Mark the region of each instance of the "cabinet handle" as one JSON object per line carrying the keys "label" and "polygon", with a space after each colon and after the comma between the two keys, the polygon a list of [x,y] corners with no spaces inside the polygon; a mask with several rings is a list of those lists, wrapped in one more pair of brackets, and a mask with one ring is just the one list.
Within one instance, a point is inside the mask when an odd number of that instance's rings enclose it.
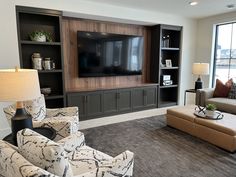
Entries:
{"label": "cabinet handle", "polygon": [[147,96],[147,92],[148,91],[144,90],[144,96]]}
{"label": "cabinet handle", "polygon": [[89,98],[90,97],[86,96],[86,102],[89,102]]}
{"label": "cabinet handle", "polygon": [[88,102],[86,100],[87,96],[84,96],[83,101],[84,99],[84,103]]}
{"label": "cabinet handle", "polygon": [[117,93],[117,99],[120,99],[120,93]]}

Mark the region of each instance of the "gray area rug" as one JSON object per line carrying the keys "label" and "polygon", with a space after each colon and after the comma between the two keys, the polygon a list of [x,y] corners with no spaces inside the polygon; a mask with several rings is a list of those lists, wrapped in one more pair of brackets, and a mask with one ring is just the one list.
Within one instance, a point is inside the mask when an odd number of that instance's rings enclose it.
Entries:
{"label": "gray area rug", "polygon": [[148,118],[125,122],[88,129],[84,131],[87,145],[113,156],[115,156],[127,149],[135,153],[134,177],[236,177],[236,154],[229,153],[217,147],[197,138],[170,127],[166,126],[166,120],[164,116],[157,116]]}

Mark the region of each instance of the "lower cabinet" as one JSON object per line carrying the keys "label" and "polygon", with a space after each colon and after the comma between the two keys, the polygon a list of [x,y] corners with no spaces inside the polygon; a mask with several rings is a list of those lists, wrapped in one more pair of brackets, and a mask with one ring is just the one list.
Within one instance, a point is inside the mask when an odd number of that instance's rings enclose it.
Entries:
{"label": "lower cabinet", "polygon": [[80,120],[83,120],[88,119],[92,117],[96,117],[103,114],[102,96],[102,92],[98,91],[94,92],[84,92],[68,93],[67,96],[67,105],[70,106],[78,106],[79,108],[79,112]]}
{"label": "lower cabinet", "polygon": [[132,101],[131,97],[132,93],[132,89],[117,89],[115,90],[104,91],[103,94],[103,113],[106,114],[111,114],[119,112],[119,113],[124,112],[128,112],[132,110]]}
{"label": "lower cabinet", "polygon": [[118,111],[122,112],[126,112],[127,110],[127,112],[132,111],[132,89],[121,89],[119,90],[118,91]]}
{"label": "lower cabinet", "polygon": [[157,107],[157,88],[155,87],[146,87],[144,88],[137,88],[133,89],[132,95],[133,109],[134,110],[140,110],[150,108]]}
{"label": "lower cabinet", "polygon": [[79,92],[71,92],[67,93],[67,106],[78,106],[79,110],[80,120],[84,120],[91,119],[97,117],[112,115],[140,110],[157,107],[157,85],[152,86],[133,88],[129,88],[115,89],[99,91]]}

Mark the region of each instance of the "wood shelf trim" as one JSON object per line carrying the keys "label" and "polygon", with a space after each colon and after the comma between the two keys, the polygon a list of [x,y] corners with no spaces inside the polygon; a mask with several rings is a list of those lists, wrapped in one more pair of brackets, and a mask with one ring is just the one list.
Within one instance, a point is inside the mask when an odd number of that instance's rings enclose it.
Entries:
{"label": "wood shelf trim", "polygon": [[175,85],[162,86],[160,86],[161,90],[163,88],[170,88],[177,87],[179,86],[175,84]]}
{"label": "wood shelf trim", "polygon": [[54,46],[52,45],[60,46],[61,44],[61,42],[39,42],[35,41],[21,40],[21,42],[20,40],[21,44],[30,45],[51,45]]}
{"label": "wood shelf trim", "polygon": [[45,96],[45,100],[59,99],[63,99],[64,97],[64,95],[50,95],[52,96],[48,95],[50,96]]}
{"label": "wood shelf trim", "polygon": [[162,67],[159,69],[166,70],[175,69],[179,69],[179,67]]}
{"label": "wood shelf trim", "polygon": [[55,70],[38,70],[38,73],[60,73],[64,71],[61,69],[57,69]]}
{"label": "wood shelf trim", "polygon": [[144,83],[142,84],[123,85],[109,85],[101,87],[85,87],[81,88],[73,89],[68,90],[67,93],[81,92],[92,91],[110,90],[117,89],[124,89],[128,88],[143,87],[156,86],[160,85],[157,83]]}
{"label": "wood shelf trim", "polygon": [[177,102],[175,101],[161,101],[159,104],[160,107],[165,107],[177,105]]}
{"label": "wood shelf trim", "polygon": [[162,47],[161,50],[175,50],[176,51],[181,49],[179,48],[172,48]]}

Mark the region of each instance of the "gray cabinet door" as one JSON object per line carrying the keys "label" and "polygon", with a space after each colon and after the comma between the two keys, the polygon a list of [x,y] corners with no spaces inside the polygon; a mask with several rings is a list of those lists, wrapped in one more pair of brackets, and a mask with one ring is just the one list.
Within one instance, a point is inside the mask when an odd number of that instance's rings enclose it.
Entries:
{"label": "gray cabinet door", "polygon": [[86,101],[85,103],[86,94],[76,93],[69,93],[71,94],[67,94],[67,102],[68,106],[77,106],[79,109],[79,119],[82,120],[85,118],[86,114]]}
{"label": "gray cabinet door", "polygon": [[155,87],[148,87],[144,89],[145,102],[145,106],[148,107],[157,107],[157,88]]}
{"label": "gray cabinet door", "polygon": [[117,92],[118,96],[117,94],[118,102],[118,109],[120,112],[131,111],[132,107],[131,93],[132,95],[131,89],[122,89]]}
{"label": "gray cabinet door", "polygon": [[91,117],[101,115],[102,113],[102,92],[98,91],[94,92],[87,93],[86,98],[86,109],[87,117]]}
{"label": "gray cabinet door", "polygon": [[103,109],[104,113],[110,114],[115,113],[118,111],[117,93],[117,90],[111,90],[107,91],[104,91],[103,94]]}
{"label": "gray cabinet door", "polygon": [[142,88],[136,88],[132,90],[132,106],[133,110],[139,110],[143,109],[143,108],[145,105],[144,93],[144,89]]}

